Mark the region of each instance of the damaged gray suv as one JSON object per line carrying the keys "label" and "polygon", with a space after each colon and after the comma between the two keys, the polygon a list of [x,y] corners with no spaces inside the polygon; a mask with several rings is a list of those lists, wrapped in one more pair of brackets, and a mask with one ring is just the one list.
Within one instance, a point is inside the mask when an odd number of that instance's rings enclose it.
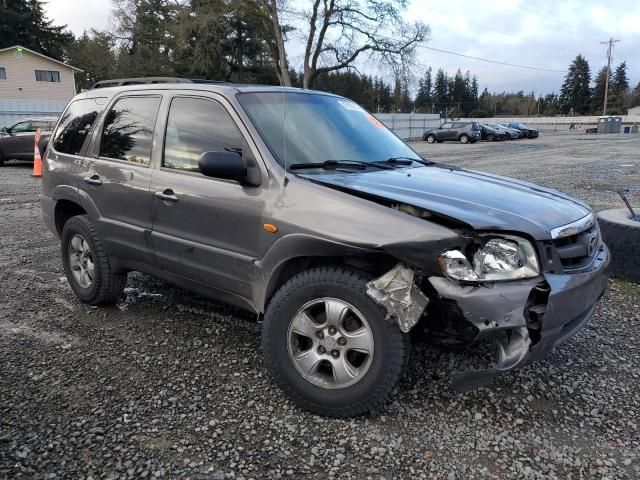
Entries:
{"label": "damaged gray suv", "polygon": [[351,416],[377,409],[388,400],[406,367],[410,349],[410,331],[418,326],[438,336],[473,346],[486,339],[495,342],[497,356],[491,368],[461,372],[452,379],[458,389],[486,383],[491,377],[542,357],[585,326],[606,286],[609,255],[590,207],[566,194],[520,181],[434,163],[422,158],[371,115],[352,101],[325,93],[272,87],[175,83],[97,89],[75,96],[58,122],[44,162],[42,209],[47,226],[61,238],[61,257],[70,286],[82,301],[94,305],[118,301],[129,271],[141,271],[187,289],[254,312],[262,322],[262,351],[271,377],[294,403],[322,415]]}

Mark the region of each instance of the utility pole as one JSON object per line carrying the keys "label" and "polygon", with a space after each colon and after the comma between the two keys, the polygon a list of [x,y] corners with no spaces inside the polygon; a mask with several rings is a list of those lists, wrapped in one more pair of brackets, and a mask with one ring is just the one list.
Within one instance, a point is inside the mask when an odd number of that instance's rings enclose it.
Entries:
{"label": "utility pole", "polygon": [[618,39],[614,40],[611,38],[607,41],[600,42],[601,44],[608,45],[607,54],[608,60],[606,73],[605,90],[603,110],[603,116],[606,115],[607,110],[608,90],[610,74],[610,69],[613,44],[621,41]]}

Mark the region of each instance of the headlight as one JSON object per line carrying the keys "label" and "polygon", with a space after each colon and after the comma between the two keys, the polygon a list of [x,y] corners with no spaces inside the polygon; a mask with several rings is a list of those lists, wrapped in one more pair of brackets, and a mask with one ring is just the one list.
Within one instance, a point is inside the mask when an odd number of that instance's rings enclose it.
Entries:
{"label": "headlight", "polygon": [[466,255],[458,250],[445,251],[439,258],[438,262],[444,274],[453,279],[467,281],[494,281],[532,278],[538,276],[540,271],[535,250],[530,242],[521,238],[509,236],[497,237],[485,237],[475,250]]}

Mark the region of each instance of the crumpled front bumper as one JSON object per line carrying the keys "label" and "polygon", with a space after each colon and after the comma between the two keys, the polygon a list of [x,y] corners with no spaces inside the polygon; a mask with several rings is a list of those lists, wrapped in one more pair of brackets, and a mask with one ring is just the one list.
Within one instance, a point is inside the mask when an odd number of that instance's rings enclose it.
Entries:
{"label": "crumpled front bumper", "polygon": [[[441,297],[456,302],[465,320],[471,323],[478,331],[477,339],[491,339],[497,344],[497,361],[493,367],[483,370],[468,370],[454,375],[453,385],[456,390],[463,391],[484,385],[495,375],[523,366],[544,356],[554,348],[570,338],[588,323],[597,302],[606,289],[610,255],[604,243],[597,254],[591,269],[587,272],[572,274],[546,274],[532,280],[497,283],[487,286],[463,285],[441,277],[431,277],[429,281]],[[533,311],[540,315],[533,319]],[[540,302],[541,295],[545,299]]]}

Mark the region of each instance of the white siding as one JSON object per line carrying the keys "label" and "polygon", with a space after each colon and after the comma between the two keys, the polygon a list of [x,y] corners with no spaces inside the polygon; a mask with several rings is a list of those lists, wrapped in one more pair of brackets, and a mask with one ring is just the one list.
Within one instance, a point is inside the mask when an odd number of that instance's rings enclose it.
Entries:
{"label": "white siding", "polygon": [[[7,80],[0,80],[0,99],[40,100],[55,101],[69,101],[75,94],[74,70],[69,67],[35,54],[24,49],[20,58],[15,57],[15,48],[7,51],[0,52],[0,67],[5,67]],[[35,76],[35,70],[50,70],[60,72],[60,83],[55,82],[37,82]]]}

